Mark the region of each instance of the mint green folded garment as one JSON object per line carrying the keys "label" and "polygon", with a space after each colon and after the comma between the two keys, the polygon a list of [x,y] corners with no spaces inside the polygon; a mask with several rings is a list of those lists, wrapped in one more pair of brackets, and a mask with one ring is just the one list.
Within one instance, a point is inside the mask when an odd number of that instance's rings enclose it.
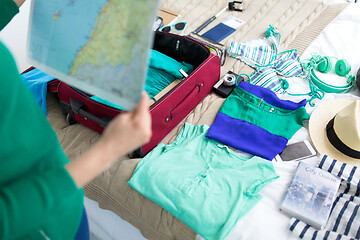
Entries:
{"label": "mint green folded garment", "polygon": [[242,157],[225,146],[214,140],[205,137],[209,127],[205,125],[193,125],[186,123],[173,143],[169,145],[160,144],[149,153],[141,160],[128,184],[143,195],[161,206],[206,239],[224,239],[240,218],[250,211],[261,198],[259,191],[266,185],[278,177],[275,172],[271,162],[256,156],[249,158]]}

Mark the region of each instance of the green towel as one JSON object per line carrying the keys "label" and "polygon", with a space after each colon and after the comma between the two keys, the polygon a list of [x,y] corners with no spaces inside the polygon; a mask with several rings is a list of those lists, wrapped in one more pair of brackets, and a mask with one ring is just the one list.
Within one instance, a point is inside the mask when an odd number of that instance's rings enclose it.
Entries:
{"label": "green towel", "polygon": [[161,91],[175,80],[178,79],[182,79],[183,75],[179,71],[180,69],[184,70],[189,75],[193,70],[193,66],[185,62],[181,63],[170,57],[155,50],[151,50],[149,62],[149,65],[145,87],[145,89],[148,93],[151,99]]}

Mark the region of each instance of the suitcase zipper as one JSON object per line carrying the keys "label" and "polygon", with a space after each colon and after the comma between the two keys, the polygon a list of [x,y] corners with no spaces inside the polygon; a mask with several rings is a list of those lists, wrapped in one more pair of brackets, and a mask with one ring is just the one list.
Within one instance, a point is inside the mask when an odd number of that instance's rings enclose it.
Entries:
{"label": "suitcase zipper", "polygon": [[182,48],[181,50],[180,43],[181,43],[179,38],[176,42],[175,50],[177,51],[178,55],[178,59],[183,59]]}

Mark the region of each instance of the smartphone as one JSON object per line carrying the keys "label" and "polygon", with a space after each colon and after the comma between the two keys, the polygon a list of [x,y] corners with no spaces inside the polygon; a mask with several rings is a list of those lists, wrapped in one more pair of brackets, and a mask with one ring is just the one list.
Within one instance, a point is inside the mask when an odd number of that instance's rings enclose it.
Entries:
{"label": "smartphone", "polygon": [[316,151],[308,140],[304,140],[306,141],[303,141],[287,145],[283,151],[275,157],[276,162],[277,161],[287,161],[300,160],[311,157],[316,155]]}

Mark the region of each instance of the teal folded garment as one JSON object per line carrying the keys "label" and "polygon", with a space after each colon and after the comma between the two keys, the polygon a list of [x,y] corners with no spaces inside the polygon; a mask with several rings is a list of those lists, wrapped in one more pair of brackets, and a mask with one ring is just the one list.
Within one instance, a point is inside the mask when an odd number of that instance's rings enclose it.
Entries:
{"label": "teal folded garment", "polygon": [[278,177],[271,162],[256,156],[245,158],[234,152],[221,143],[205,137],[209,127],[205,125],[193,125],[185,123],[177,137],[170,145],[159,144],[139,162],[128,184],[141,194],[159,205],[191,228],[204,238],[208,240],[222,240],[227,236],[238,220],[250,211],[261,199],[260,190],[269,183]]}
{"label": "teal folded garment", "polygon": [[91,96],[90,98],[93,100],[103,104],[117,109],[124,110],[125,110],[124,108],[111,102],[104,99],[100,98],[96,96]]}
{"label": "teal folded garment", "polygon": [[33,69],[21,75],[23,79],[33,95],[42,110],[45,114],[46,116],[47,112],[47,106],[46,102],[47,90],[47,83],[50,81],[55,79],[55,77],[53,77],[43,72],[38,69]]}
{"label": "teal folded garment", "polygon": [[[189,75],[193,70],[193,65],[183,62],[181,63],[170,57],[155,50],[151,49],[149,63],[149,67],[147,73],[146,81],[145,86],[145,91],[149,94],[150,98],[152,98],[177,79],[181,79],[184,77],[179,70],[181,69]],[[124,109],[122,107],[114,104],[96,96],[93,96],[92,99],[99,102],[112,107],[120,109]]]}
{"label": "teal folded garment", "polygon": [[181,69],[189,75],[193,70],[193,66],[185,62],[181,63],[170,57],[155,50],[151,50],[149,62],[149,66],[147,74],[145,89],[148,93],[151,98],[157,95],[161,91],[175,80],[178,79],[182,79],[184,76],[178,71]]}

